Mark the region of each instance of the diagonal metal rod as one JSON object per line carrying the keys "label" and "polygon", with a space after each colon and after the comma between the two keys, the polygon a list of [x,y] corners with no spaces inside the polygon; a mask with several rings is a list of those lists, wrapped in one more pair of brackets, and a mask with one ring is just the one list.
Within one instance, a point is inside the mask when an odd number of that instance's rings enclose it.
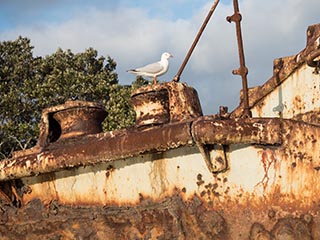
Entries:
{"label": "diagonal metal rod", "polygon": [[243,97],[244,110],[242,116],[246,118],[246,117],[250,117],[253,115],[252,114],[249,108],[248,88],[247,79],[248,70],[245,64],[245,61],[243,43],[241,29],[241,25],[240,23],[242,19],[242,17],[239,11],[239,9],[238,0],[233,0],[234,9],[234,13],[232,16],[228,16],[226,20],[229,22],[235,22],[236,26],[236,30],[238,46],[239,59],[240,63],[240,68],[233,70],[232,74],[236,74],[241,76],[242,77]]}
{"label": "diagonal metal rod", "polygon": [[177,73],[173,79],[173,81],[178,82],[179,82],[180,78],[181,75],[188,61],[202,34],[213,13],[217,6],[219,2],[219,0],[215,0],[215,1],[203,23],[197,35],[184,60]]}

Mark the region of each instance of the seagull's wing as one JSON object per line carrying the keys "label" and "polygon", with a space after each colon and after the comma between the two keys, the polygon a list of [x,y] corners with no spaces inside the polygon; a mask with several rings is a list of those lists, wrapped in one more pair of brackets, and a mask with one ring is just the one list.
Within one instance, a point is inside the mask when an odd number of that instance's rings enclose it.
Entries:
{"label": "seagull's wing", "polygon": [[161,62],[155,62],[157,63],[153,63],[140,68],[134,69],[138,72],[143,72],[153,74],[155,74],[163,70],[164,67],[159,63]]}

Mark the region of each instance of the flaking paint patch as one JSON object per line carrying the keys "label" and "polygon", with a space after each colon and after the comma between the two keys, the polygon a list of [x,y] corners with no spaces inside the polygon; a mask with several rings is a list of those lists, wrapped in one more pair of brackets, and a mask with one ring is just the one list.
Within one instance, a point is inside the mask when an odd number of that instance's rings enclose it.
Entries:
{"label": "flaking paint patch", "polygon": [[265,172],[263,168],[263,163],[260,161],[256,161],[256,159],[259,159],[259,152],[262,150],[249,145],[242,145],[242,146],[235,148],[231,145],[230,152],[230,171],[227,177],[228,177],[229,182],[233,183],[233,186],[229,186],[233,189],[245,189],[243,190],[253,193],[251,194],[263,195],[264,190],[263,187],[259,184],[264,177]]}
{"label": "flaking paint patch", "polygon": [[[316,101],[315,99],[319,99],[319,92],[320,74],[313,74],[313,68],[307,66],[307,64],[303,64],[298,72],[297,70],[285,80],[281,85],[277,87],[271,92],[263,98],[260,102],[253,106],[251,110],[254,117],[272,117],[293,118],[298,115],[306,113],[314,110],[320,108],[320,101]],[[283,106],[280,116],[278,111],[273,111],[279,107],[279,106]]]}
{"label": "flaking paint patch", "polygon": [[151,187],[152,187],[152,195],[156,197],[161,197],[163,193],[166,193],[168,189],[169,185],[167,178],[167,167],[168,161],[167,161],[159,156],[159,159],[151,162],[151,167],[149,175]]}

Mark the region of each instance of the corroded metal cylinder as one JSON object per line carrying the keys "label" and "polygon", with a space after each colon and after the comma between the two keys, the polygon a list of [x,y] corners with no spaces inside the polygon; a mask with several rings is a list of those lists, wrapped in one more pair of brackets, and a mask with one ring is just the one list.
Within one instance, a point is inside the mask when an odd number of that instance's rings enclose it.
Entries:
{"label": "corroded metal cylinder", "polygon": [[169,122],[170,118],[168,92],[164,89],[157,91],[149,91],[137,94],[133,96],[132,101],[136,114],[136,126],[157,125],[164,124]]}
{"label": "corroded metal cylinder", "polygon": [[62,139],[79,136],[83,135],[94,134],[102,132],[102,122],[105,118],[107,116],[107,112],[105,111],[104,107],[99,104],[91,102],[79,101],[67,101],[61,108],[53,114],[53,119],[59,123],[61,130],[61,134],[59,139]]}
{"label": "corroded metal cylinder", "polygon": [[150,85],[142,87],[133,92],[131,96],[131,101],[136,113],[136,127],[159,125],[169,123],[182,121],[195,118],[196,117],[202,116],[202,110],[196,90],[184,83],[173,82],[164,83],[155,85]]}

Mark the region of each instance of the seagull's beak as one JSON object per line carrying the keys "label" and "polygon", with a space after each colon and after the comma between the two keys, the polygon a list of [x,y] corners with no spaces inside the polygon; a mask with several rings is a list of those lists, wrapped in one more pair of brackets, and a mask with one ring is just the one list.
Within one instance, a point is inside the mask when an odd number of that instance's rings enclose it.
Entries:
{"label": "seagull's beak", "polygon": [[172,58],[173,58],[173,54],[172,56],[171,53],[169,57]]}

